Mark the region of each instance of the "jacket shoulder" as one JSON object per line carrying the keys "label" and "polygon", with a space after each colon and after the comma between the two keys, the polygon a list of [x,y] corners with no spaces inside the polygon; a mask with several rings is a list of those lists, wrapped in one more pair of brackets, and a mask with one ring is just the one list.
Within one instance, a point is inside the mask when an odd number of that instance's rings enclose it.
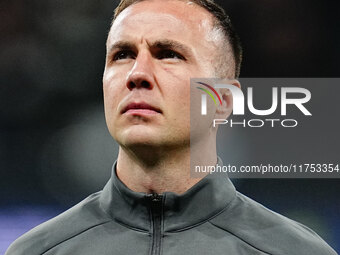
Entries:
{"label": "jacket shoulder", "polygon": [[240,193],[238,191],[236,197],[220,215],[210,220],[212,224],[229,232],[248,244],[261,251],[274,255],[284,254],[297,255],[338,255],[325,241],[312,230],[305,226],[282,215],[278,214]]}
{"label": "jacket shoulder", "polygon": [[101,209],[99,196],[101,192],[98,192],[91,195],[76,205],[59,215],[39,225],[20,237],[10,245],[5,255],[21,255],[25,254],[36,255],[40,255],[57,245],[87,230],[110,221],[110,217]]}

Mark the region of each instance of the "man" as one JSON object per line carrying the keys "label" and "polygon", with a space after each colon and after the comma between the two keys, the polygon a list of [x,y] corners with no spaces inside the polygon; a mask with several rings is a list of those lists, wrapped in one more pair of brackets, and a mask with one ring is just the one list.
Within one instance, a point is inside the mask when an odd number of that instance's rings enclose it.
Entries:
{"label": "man", "polygon": [[[237,80],[241,58],[240,46],[227,17],[219,7],[210,1],[153,0],[137,1],[123,1],[117,9],[107,40],[107,54],[103,82],[106,121],[110,132],[120,145],[119,154],[110,180],[101,192],[93,194],[79,204],[53,219],[37,227],[18,239],[7,251],[6,255],[35,254],[57,255],[72,254],[222,254],[337,254],[319,236],[306,227],[269,210],[236,191],[227,177],[210,175],[200,178],[190,178],[190,156],[199,151],[201,155],[198,160],[205,165],[221,164],[216,153],[216,130],[208,123],[198,123],[193,133],[190,132],[190,101],[190,77],[215,77],[226,79],[236,86],[240,86]],[[221,90],[223,105],[214,110],[213,115],[218,118],[226,118],[231,112],[231,95]]]}

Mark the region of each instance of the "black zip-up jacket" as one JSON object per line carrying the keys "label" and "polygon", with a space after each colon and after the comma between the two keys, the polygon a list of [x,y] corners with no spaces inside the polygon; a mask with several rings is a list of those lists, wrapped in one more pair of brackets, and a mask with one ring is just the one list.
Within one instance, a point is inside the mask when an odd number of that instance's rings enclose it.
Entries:
{"label": "black zip-up jacket", "polygon": [[117,178],[115,167],[113,166],[112,177],[102,191],[93,194],[75,206],[58,216],[38,226],[15,241],[7,251],[6,255],[154,255],[162,254],[167,255],[242,255],[246,254],[257,255],[336,255],[335,251],[322,240],[315,232],[304,226],[272,211],[236,191],[229,179],[223,174],[208,175],[186,192],[180,195],[170,192],[166,192],[159,195],[134,192],[128,188]]}

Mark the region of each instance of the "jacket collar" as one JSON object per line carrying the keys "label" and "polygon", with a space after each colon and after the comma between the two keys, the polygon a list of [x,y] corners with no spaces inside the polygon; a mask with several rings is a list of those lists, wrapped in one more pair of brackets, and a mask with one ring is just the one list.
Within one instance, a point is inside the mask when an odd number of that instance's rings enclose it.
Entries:
{"label": "jacket collar", "polygon": [[[236,195],[235,188],[225,173],[216,173],[214,174],[209,174],[183,194],[178,194],[171,192],[165,192],[162,194],[162,209],[163,231],[168,232],[179,231],[203,223],[221,212],[233,199]],[[116,162],[112,169],[112,175],[109,181],[104,188],[100,198],[100,205],[114,220],[128,227],[149,232],[151,227],[151,216],[150,195],[130,190],[126,185],[119,180],[116,173]],[[218,157],[218,164],[223,165],[222,161]]]}

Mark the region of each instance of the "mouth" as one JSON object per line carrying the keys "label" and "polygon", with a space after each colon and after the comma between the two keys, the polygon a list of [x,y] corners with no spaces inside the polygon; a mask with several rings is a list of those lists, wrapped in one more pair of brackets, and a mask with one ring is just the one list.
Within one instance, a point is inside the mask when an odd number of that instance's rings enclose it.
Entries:
{"label": "mouth", "polygon": [[146,114],[146,115],[162,113],[162,111],[158,108],[148,104],[144,102],[139,102],[141,103],[132,102],[134,103],[129,103],[126,107],[125,106],[121,112],[121,114],[136,114],[134,115],[142,114]]}

